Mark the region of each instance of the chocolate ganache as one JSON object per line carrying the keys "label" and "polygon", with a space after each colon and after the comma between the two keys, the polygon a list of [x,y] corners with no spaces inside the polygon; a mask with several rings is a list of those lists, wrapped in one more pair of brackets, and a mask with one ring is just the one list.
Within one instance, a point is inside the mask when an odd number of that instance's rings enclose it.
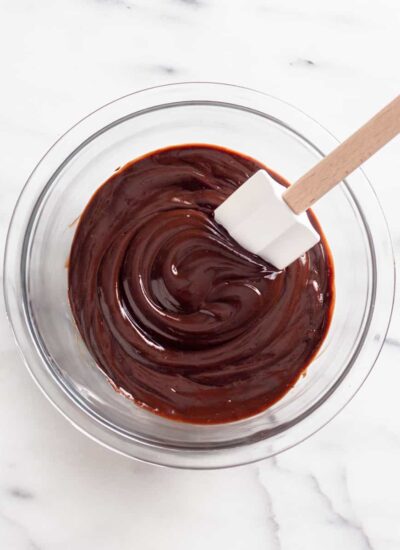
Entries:
{"label": "chocolate ganache", "polygon": [[[313,214],[309,213],[310,220],[322,237],[320,243],[282,272],[239,246],[213,218],[214,209],[256,171],[266,167],[253,159],[229,150],[209,145],[185,145],[158,150],[128,164],[114,174],[96,191],[80,218],[73,241],[69,263],[69,299],[75,322],[86,345],[98,365],[118,388],[132,396],[136,403],[166,417],[193,423],[213,423],[235,421],[255,414],[274,404],[292,387],[316,354],[328,330],[333,304],[333,267],[326,241]],[[281,177],[267,169],[282,186],[287,184]]]}

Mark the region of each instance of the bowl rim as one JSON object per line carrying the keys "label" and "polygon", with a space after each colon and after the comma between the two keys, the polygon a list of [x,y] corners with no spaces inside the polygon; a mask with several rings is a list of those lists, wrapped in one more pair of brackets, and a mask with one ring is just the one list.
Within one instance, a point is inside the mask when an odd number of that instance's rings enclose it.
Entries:
{"label": "bowl rim", "polygon": [[[69,129],[52,145],[33,170],[23,188],[14,209],[8,231],[5,250],[3,282],[6,310],[14,336],[28,370],[39,387],[54,406],[78,429],[103,445],[121,454],[147,462],[181,468],[194,468],[198,469],[221,468],[254,462],[279,453],[308,438],[336,416],[358,391],[366,379],[379,355],[389,327],[395,296],[395,265],[392,245],[386,219],[373,188],[362,170],[356,170],[370,191],[379,220],[386,247],[387,292],[385,318],[377,339],[375,334],[375,348],[368,366],[358,380],[349,385],[346,395],[332,408],[332,399],[329,409],[317,424],[288,441],[278,449],[269,447],[266,439],[242,447],[238,445],[212,449],[187,448],[156,444],[131,437],[128,443],[119,432],[120,442],[116,441],[114,431],[81,406],[65,389],[50,370],[29,328],[29,319],[18,300],[15,291],[15,261],[19,267],[16,278],[23,286],[24,276],[22,261],[29,228],[34,212],[51,180],[45,181],[29,212],[29,222],[24,227],[23,235],[18,231],[26,214],[23,210],[26,202],[33,204],[28,194],[35,179],[41,180],[40,170],[57,148],[84,124],[109,108],[128,99],[160,91],[182,90],[192,87],[234,91],[266,98],[275,105],[279,105],[307,122],[329,137],[331,143],[337,144],[338,140],[317,121],[289,103],[273,96],[247,87],[215,82],[182,82],[150,87],[123,96],[104,105],[83,118]],[[375,248],[363,210],[351,189],[345,184],[359,210],[369,242],[371,255],[375,256]],[[312,140],[278,118],[279,122],[288,128],[322,155],[322,151]],[[330,396],[334,395],[342,379],[349,372],[358,355],[357,349],[349,364],[330,390]],[[372,306],[364,331],[364,335],[357,348],[361,349],[368,334],[374,311]],[[244,457],[243,448],[258,449],[250,456]],[[53,175],[69,162],[70,155],[53,171]],[[320,409],[319,400],[307,416],[313,416],[312,412]],[[226,105],[243,107],[232,101]],[[32,343],[35,349],[36,356],[32,359]],[[376,294],[376,272],[373,281]],[[139,115],[140,109],[128,116]],[[85,141],[78,144],[79,149],[84,146]],[[302,425],[304,418],[296,423]],[[230,456],[227,462],[227,452]],[[92,135],[90,141],[96,137]]]}

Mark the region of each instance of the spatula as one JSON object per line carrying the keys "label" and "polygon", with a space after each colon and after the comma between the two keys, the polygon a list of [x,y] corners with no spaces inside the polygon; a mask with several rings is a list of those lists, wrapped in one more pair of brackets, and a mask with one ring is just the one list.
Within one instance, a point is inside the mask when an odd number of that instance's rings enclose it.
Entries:
{"label": "spatula", "polygon": [[266,260],[280,270],[286,267],[319,242],[320,237],[311,225],[305,211],[397,135],[400,131],[400,95],[286,190],[279,184],[264,170],[258,171],[244,183],[215,210],[215,218],[241,246]]}

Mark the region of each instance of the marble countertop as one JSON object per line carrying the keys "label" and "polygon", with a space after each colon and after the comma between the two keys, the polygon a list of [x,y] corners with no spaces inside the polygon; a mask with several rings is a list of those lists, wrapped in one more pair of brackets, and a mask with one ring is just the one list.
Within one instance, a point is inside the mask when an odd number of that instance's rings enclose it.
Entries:
{"label": "marble countertop", "polygon": [[[373,372],[356,397],[334,421],[303,444],[275,458],[251,466],[222,471],[196,472],[164,469],[128,460],[102,448],[74,429],[46,400],[25,370],[8,327],[1,296],[0,313],[0,550],[160,550],[245,549],[262,550],[398,550],[400,546],[400,324],[397,307],[385,346]],[[0,113],[0,260],[3,256],[5,236],[12,209],[27,176],[43,153],[66,129],[90,111],[116,97],[150,85],[185,80],[214,80],[241,84],[263,90],[295,104],[342,138],[400,91],[400,6],[398,0],[338,0],[329,3],[318,0],[173,0],[18,0],[1,0],[0,5],[1,98]],[[364,166],[386,213],[399,260],[400,143],[398,138]]]}

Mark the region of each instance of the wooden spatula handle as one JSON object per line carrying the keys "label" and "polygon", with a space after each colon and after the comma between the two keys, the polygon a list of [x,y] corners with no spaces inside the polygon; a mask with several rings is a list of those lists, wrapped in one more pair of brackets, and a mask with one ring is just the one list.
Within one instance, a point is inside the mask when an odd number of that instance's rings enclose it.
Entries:
{"label": "wooden spatula handle", "polygon": [[286,202],[293,211],[298,214],[304,211],[310,207],[338,183],[345,178],[393,138],[400,133],[400,95],[394,100],[314,167],[284,192],[283,197]]}

